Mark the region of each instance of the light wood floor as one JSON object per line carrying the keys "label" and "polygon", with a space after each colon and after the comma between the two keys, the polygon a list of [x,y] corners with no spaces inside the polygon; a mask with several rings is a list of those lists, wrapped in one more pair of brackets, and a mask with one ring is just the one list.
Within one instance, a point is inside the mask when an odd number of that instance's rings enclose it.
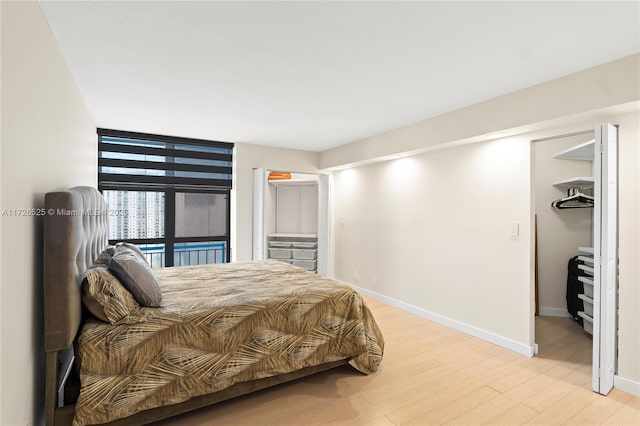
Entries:
{"label": "light wood floor", "polygon": [[385,338],[385,353],[381,368],[376,374],[365,376],[346,366],[187,414],[162,422],[163,426],[228,425],[363,425],[504,424],[640,425],[640,399],[615,389],[606,397],[591,392],[591,339],[578,324],[567,318],[537,318],[536,330],[540,353],[537,357],[528,358],[373,300],[367,299]]}

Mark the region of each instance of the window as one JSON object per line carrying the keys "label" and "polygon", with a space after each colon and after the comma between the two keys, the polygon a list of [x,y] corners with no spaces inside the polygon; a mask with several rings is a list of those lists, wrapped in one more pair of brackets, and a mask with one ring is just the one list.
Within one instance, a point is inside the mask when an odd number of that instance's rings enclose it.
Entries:
{"label": "window", "polygon": [[137,244],[145,254],[152,267],[179,266],[228,262],[230,258],[230,193],[232,181],[232,161],[233,143],[228,143],[127,132],[98,128],[99,147],[98,170],[98,183],[112,213],[109,217],[109,242],[128,241]]}

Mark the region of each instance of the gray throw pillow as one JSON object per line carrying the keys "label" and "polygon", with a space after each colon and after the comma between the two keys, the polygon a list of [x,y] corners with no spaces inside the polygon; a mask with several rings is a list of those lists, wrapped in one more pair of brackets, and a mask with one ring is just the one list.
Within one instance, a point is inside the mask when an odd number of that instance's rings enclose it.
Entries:
{"label": "gray throw pillow", "polygon": [[116,247],[116,252],[127,249],[132,251],[138,255],[143,262],[148,264],[148,262],[143,252],[135,244],[126,242],[121,242],[116,244],[115,249]]}
{"label": "gray throw pillow", "polygon": [[115,246],[107,246],[99,255],[91,266],[90,268],[99,267],[103,267],[108,268],[111,259],[115,253]]}
{"label": "gray throw pillow", "polygon": [[150,267],[146,262],[142,261],[136,253],[130,250],[117,250],[109,265],[109,269],[120,281],[124,286],[142,306],[151,307],[160,307],[162,296],[161,290],[157,281]]}

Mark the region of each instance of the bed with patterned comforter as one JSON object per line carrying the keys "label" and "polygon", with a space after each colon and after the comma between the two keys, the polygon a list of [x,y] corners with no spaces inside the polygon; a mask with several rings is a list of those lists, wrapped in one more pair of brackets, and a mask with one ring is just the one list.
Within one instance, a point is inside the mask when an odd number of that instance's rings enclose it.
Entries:
{"label": "bed with patterned comforter", "polygon": [[369,374],[377,370],[382,358],[384,343],[379,329],[361,296],[348,286],[282,262],[274,261],[261,261],[162,269],[154,271],[162,289],[162,308],[139,308],[115,326],[90,318],[84,325],[78,340],[79,350],[81,387],[74,420],[75,425],[103,423],[128,416],[140,411],[184,401],[194,397],[219,391],[240,382],[269,377],[336,360],[349,359],[349,364],[362,373]]}

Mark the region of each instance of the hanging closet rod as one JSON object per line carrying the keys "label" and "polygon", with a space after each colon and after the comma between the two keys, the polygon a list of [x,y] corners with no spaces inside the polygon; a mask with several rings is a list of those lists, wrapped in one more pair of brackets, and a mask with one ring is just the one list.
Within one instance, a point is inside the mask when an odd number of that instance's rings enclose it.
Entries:
{"label": "hanging closet rod", "polygon": [[570,133],[559,135],[552,136],[538,139],[533,139],[532,142],[540,142],[569,137],[577,136],[591,133],[591,134],[595,133],[593,129],[589,130],[587,130]]}

